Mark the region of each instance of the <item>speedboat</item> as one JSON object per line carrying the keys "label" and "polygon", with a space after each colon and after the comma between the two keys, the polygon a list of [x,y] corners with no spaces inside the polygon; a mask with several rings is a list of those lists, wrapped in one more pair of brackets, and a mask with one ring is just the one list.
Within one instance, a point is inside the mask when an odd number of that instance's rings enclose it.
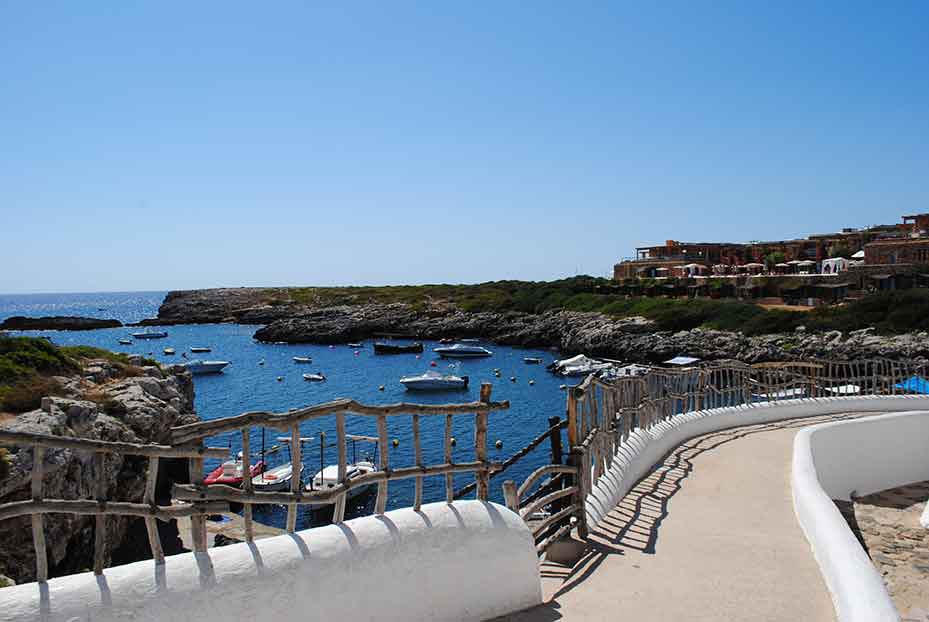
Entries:
{"label": "speedboat", "polygon": [[192,374],[202,374],[221,373],[230,363],[226,361],[192,360],[184,364],[185,368]]}
{"label": "speedboat", "polygon": [[540,364],[544,361],[540,358],[536,357],[524,357],[523,359],[524,363],[529,364]]}
{"label": "speedboat", "polygon": [[[244,464],[241,453],[241,451],[236,460],[229,460],[224,462],[210,473],[204,479],[204,484],[208,485],[221,484],[234,486],[238,486],[243,482]],[[253,478],[265,470],[265,465],[264,461],[260,461],[249,467],[249,477]]]}
{"label": "speedboat", "polygon": [[492,356],[493,352],[481,346],[465,345],[459,343],[452,346],[435,347],[433,351],[442,357],[461,358],[475,358]]}
{"label": "speedboat", "polygon": [[584,376],[614,367],[613,363],[599,361],[585,356],[582,354],[570,358],[557,361],[550,367],[554,373],[563,376]]}
{"label": "speedboat", "polygon": [[190,347],[190,351],[193,353],[207,353],[211,352],[211,348],[209,347]]}
{"label": "speedboat", "polygon": [[309,381],[315,381],[320,382],[326,380],[326,376],[321,373],[308,373],[303,375],[304,380]]}
{"label": "speedboat", "polygon": [[168,348],[164,348],[163,353],[166,355],[173,355],[175,354],[175,350],[170,347],[166,347]]}
{"label": "speedboat", "polygon": [[402,377],[399,382],[404,385],[407,390],[431,391],[467,389],[469,381],[469,376],[443,375],[435,371],[430,370],[421,375]]}
{"label": "speedboat", "polygon": [[[352,462],[346,465],[346,481],[377,471],[377,451],[378,437],[373,437],[348,434],[344,438],[352,443]],[[313,477],[305,487],[305,491],[312,491],[325,490],[339,485],[339,469],[338,464],[331,464],[326,466]],[[347,500],[363,495],[377,485],[374,481],[370,483],[351,487],[346,494]],[[358,458],[357,445],[358,441],[371,443],[374,447],[374,457],[363,453],[361,461]],[[315,511],[332,504],[331,502],[309,503],[310,509]],[[325,457],[321,454],[321,463]]]}
{"label": "speedboat", "polygon": [[[252,477],[252,485],[254,490],[259,491],[276,491],[289,490],[293,476],[293,462],[289,462],[266,470]],[[301,464],[301,472],[303,467]]]}
{"label": "speedboat", "polygon": [[132,345],[132,340],[127,338],[122,338],[118,340],[119,344],[124,345]]}
{"label": "speedboat", "polygon": [[312,358],[310,357],[296,356],[292,357],[294,362],[297,363],[305,364],[312,363]]}
{"label": "speedboat", "polygon": [[146,330],[141,332],[131,333],[131,336],[136,339],[153,339],[166,338],[169,334],[165,331],[154,331]]}
{"label": "speedboat", "polygon": [[375,342],[373,347],[375,354],[388,354],[411,353],[423,353],[423,345],[419,342],[404,345]]}
{"label": "speedboat", "polygon": [[360,343],[347,343],[348,347],[353,348],[362,348],[364,344]]}

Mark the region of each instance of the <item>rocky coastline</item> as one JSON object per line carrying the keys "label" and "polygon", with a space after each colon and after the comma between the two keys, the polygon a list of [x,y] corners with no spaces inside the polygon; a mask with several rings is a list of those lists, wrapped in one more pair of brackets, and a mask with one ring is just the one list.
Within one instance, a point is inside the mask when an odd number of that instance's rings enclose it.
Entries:
{"label": "rocky coastline", "polygon": [[[190,374],[181,368],[143,367],[141,358],[128,368],[102,359],[85,361],[79,375],[55,377],[64,396],[43,398],[41,408],[13,416],[0,416],[0,426],[5,430],[138,443],[165,443],[169,441],[171,427],[196,421],[193,384]],[[87,570],[93,566],[94,517],[63,514],[48,514],[44,519],[51,577]],[[44,492],[47,497],[69,499],[95,497],[95,477],[92,457],[66,449],[48,449],[45,458]],[[35,580],[35,561],[29,516],[0,521],[0,573],[20,583]],[[110,537],[106,553],[107,566],[151,558],[144,522],[139,518],[109,516],[107,520]],[[148,460],[109,454],[105,461],[106,494],[108,499],[141,502]],[[9,455],[8,475],[0,480],[0,503],[30,499],[31,449],[13,449]],[[162,460],[156,500],[159,504],[170,504],[170,481],[187,481],[186,461]],[[182,550],[175,523],[158,521],[159,530],[166,553],[176,553]]]}
{"label": "rocky coastline", "polygon": [[0,321],[0,330],[63,330],[76,331],[122,327],[123,323],[115,319],[105,319],[75,316],[50,316],[37,318],[20,316],[13,316]]}

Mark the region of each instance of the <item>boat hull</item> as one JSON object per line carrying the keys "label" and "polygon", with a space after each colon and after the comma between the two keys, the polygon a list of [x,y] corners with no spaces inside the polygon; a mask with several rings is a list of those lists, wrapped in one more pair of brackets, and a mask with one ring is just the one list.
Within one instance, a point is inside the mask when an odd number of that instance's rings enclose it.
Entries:
{"label": "boat hull", "polygon": [[400,345],[380,343],[375,343],[373,347],[376,354],[391,354],[414,353],[422,353],[424,350],[422,343],[417,343],[406,345]]}
{"label": "boat hull", "polygon": [[230,364],[224,361],[210,361],[201,363],[197,362],[188,363],[184,366],[190,373],[196,375],[215,374],[222,373],[225,367],[226,367]]}

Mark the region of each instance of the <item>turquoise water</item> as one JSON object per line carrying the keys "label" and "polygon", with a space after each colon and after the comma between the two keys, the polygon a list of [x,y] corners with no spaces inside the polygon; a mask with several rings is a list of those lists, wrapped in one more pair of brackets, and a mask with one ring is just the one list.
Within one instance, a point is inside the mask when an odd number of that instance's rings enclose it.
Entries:
{"label": "turquoise water", "polygon": [[[117,340],[138,329],[124,328],[76,332],[54,331],[29,331],[22,334],[46,335],[60,345],[84,344],[153,357],[162,362],[181,361],[182,351],[190,356],[232,362],[222,375],[195,376],[196,410],[203,420],[234,415],[251,410],[284,411],[345,396],[371,405],[413,400],[422,403],[447,403],[477,400],[481,382],[493,382],[493,400],[510,400],[511,409],[489,415],[488,456],[501,462],[547,428],[548,416],[564,415],[565,395],[558,387],[565,381],[548,373],[542,365],[527,365],[522,360],[524,356],[541,357],[546,363],[556,357],[556,352],[534,349],[519,349],[484,343],[495,355],[484,359],[453,361],[439,359],[430,352],[438,343],[426,341],[424,354],[374,355],[370,339],[358,350],[345,346],[262,344],[251,339],[257,326],[218,324],[163,327],[170,335],[165,339],[141,341],[122,347]],[[131,321],[155,316],[164,293],[148,293],[0,296],[0,319],[12,315],[93,315]],[[421,373],[431,368],[471,377],[467,391],[435,393],[408,392],[398,383],[400,376]],[[318,439],[304,447],[304,479],[319,470],[321,452],[318,441],[321,431],[330,439],[335,439],[334,418],[304,422],[300,434]],[[410,417],[390,417],[388,434],[400,444],[389,452],[391,467],[412,465],[413,453]],[[443,463],[444,416],[421,418],[424,462]],[[491,498],[502,502],[501,485],[504,479],[522,480],[535,468],[548,462],[547,449],[543,447],[491,482]],[[455,416],[455,461],[473,460],[473,416]],[[412,505],[414,480],[391,482],[388,508]],[[349,416],[346,424],[348,433],[377,435],[374,418]],[[281,527],[287,512],[279,506],[256,508],[256,519]],[[426,478],[423,491],[426,500],[444,499],[444,478]],[[238,433],[209,438],[210,446],[229,446],[236,453],[241,445]],[[373,505],[373,497],[361,497],[348,514],[370,512]],[[328,380],[324,383],[303,381],[302,373],[323,372]],[[254,455],[261,447],[261,430],[252,429],[250,442]],[[302,526],[326,520],[305,512],[299,517]],[[188,353],[191,346],[210,346],[213,352],[202,356]],[[273,465],[289,459],[285,450],[267,459]],[[336,461],[336,448],[325,447],[324,462]],[[294,364],[292,356],[312,356],[313,364]],[[266,446],[275,444],[279,431],[266,431]],[[474,479],[462,474],[456,477],[456,489]],[[162,355],[164,347],[174,347],[176,356]],[[496,440],[504,442],[501,450],[493,447]],[[501,378],[494,377],[493,369],[500,368]],[[219,461],[214,461],[206,467],[210,471]]]}

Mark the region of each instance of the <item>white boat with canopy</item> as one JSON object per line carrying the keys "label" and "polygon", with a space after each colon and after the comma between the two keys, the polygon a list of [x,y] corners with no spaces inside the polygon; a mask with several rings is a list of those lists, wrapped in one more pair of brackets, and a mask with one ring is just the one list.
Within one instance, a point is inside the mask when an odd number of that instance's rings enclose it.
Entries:
{"label": "white boat with canopy", "polygon": [[469,345],[458,343],[451,346],[444,346],[436,348],[433,351],[442,357],[457,358],[476,358],[493,356],[493,352],[481,346]]}
{"label": "white boat with canopy", "polygon": [[443,375],[436,371],[430,370],[420,375],[403,377],[399,380],[407,390],[424,391],[433,391],[467,389],[469,381],[469,376],[459,376],[448,374]]}
{"label": "white boat with canopy", "polygon": [[[346,465],[345,479],[350,480],[377,471],[377,450],[379,438],[360,435],[345,434],[346,441],[351,441],[352,447],[351,463]],[[323,467],[305,486],[306,491],[325,490],[339,485],[339,464],[331,464]],[[346,494],[346,500],[350,500],[369,492],[377,485],[374,481],[370,483],[350,487]],[[368,442],[374,444],[374,457],[365,454],[358,460],[357,442]],[[330,501],[325,503],[312,503],[307,505],[312,509],[319,509],[326,506],[332,505]],[[325,446],[321,440],[320,462],[324,465],[325,459],[323,450]]]}

